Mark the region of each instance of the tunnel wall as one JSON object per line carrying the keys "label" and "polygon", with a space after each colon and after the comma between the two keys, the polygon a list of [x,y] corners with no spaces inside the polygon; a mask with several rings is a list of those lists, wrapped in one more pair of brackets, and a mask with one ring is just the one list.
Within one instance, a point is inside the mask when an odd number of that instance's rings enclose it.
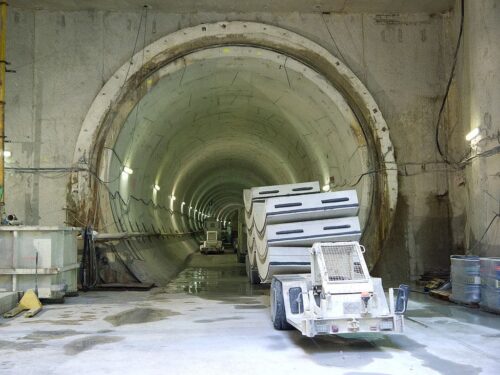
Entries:
{"label": "tunnel wall", "polygon": [[[177,30],[204,22],[224,20],[245,20],[262,22],[292,30],[321,45],[346,64],[368,88],[378,104],[389,126],[398,162],[400,190],[394,228],[377,271],[392,282],[409,279],[435,267],[447,267],[451,244],[447,171],[438,164],[434,139],[434,126],[445,85],[445,74],[451,61],[448,45],[452,37],[448,34],[449,14],[325,14],[271,13],[216,13],[172,14],[150,11],[145,44]],[[67,207],[68,178],[77,139],[82,122],[99,90],[118,68],[131,57],[141,13],[93,11],[58,12],[21,10],[10,6],[7,55],[17,73],[7,76],[6,134],[12,154],[7,166],[11,168],[62,168],[58,171],[15,169],[7,170],[6,189],[7,212],[13,212],[27,224],[49,224],[78,223],[78,207]]]}
{"label": "tunnel wall", "polygon": [[[453,170],[449,175],[450,196],[452,203],[450,212],[454,247],[464,253],[485,256],[500,256],[500,220],[498,216],[500,212],[500,177],[499,173],[500,157],[498,153],[500,145],[500,70],[499,66],[500,56],[499,44],[500,38],[500,4],[493,0],[486,0],[481,2],[465,1],[463,35],[457,60],[456,74],[452,85],[446,113],[448,120],[443,128],[444,141],[448,140],[447,154],[451,161],[473,158],[461,168]],[[456,10],[449,19],[448,26],[449,34],[454,36],[455,40],[460,28],[460,11],[461,1],[457,0],[455,6]],[[480,127],[482,134],[472,143],[465,140],[465,135],[475,127]]]}
{"label": "tunnel wall", "polygon": [[[88,180],[99,187],[101,214],[105,222],[118,221],[118,231],[136,230],[139,224],[156,232],[160,226],[166,232],[191,230],[166,208],[179,211],[179,204],[189,206],[190,216],[211,200],[219,218],[221,206],[241,207],[241,189],[257,186],[317,180],[332,189],[356,187],[361,204],[359,217],[364,228],[362,241],[370,250],[366,259],[371,268],[378,261],[381,245],[388,234],[397,200],[397,171],[387,125],[377,105],[362,83],[347,67],[320,46],[290,31],[265,24],[249,22],[218,22],[180,30],[156,41],[135,55],[133,65],[127,62],[116,72],[96,97],[84,121],[75,152],[74,163],[99,169],[99,182],[87,173],[79,173],[76,181],[75,207],[82,201],[87,207],[94,199],[88,188]],[[124,164],[136,171],[130,176],[120,171]],[[110,199],[115,218],[107,218]],[[162,186],[162,193],[152,189],[154,183]]]}

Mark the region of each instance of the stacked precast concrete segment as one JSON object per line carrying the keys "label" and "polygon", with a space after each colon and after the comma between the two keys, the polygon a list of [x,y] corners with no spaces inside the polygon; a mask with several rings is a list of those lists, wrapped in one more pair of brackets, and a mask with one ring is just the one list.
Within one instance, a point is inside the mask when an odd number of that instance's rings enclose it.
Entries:
{"label": "stacked precast concrete segment", "polygon": [[358,241],[361,235],[361,230],[358,217],[359,205],[355,190],[322,193],[318,182],[309,182],[294,184],[260,187],[244,190],[245,216],[247,228],[248,258],[247,270],[257,272],[261,282],[267,283],[271,281],[273,275],[291,273],[310,272],[310,247],[316,242]]}

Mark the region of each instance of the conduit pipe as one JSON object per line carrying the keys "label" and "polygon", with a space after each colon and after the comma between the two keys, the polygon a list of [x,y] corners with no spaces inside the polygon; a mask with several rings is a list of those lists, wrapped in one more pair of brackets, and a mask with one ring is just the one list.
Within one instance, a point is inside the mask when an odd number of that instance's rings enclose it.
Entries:
{"label": "conduit pipe", "polygon": [[174,233],[165,233],[157,232],[159,233],[143,232],[120,232],[118,233],[98,233],[94,234],[94,242],[104,242],[135,238],[146,237],[152,237],[175,238],[180,238],[186,236],[192,236],[201,232],[196,232]]}

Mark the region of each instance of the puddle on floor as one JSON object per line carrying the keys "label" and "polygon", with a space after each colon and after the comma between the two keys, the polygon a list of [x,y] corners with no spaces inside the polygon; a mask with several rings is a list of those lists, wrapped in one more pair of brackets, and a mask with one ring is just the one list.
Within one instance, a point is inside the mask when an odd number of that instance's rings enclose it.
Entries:
{"label": "puddle on floor", "polygon": [[119,326],[131,324],[140,324],[162,320],[172,316],[181,315],[180,313],[171,310],[165,309],[141,308],[135,308],[135,309],[124,311],[120,313],[113,315],[107,316],[104,320],[110,323],[114,326]]}
{"label": "puddle on floor", "polygon": [[22,324],[41,324],[46,323],[56,325],[80,325],[82,324],[82,320],[34,320],[31,317],[32,320],[23,321]]}
{"label": "puddle on floor", "polygon": [[252,305],[263,304],[259,297],[266,296],[270,293],[268,286],[252,285],[248,283],[244,267],[234,266],[231,267],[223,267],[195,268],[189,267],[180,273],[177,278],[162,288],[162,292],[171,294],[184,293],[197,296],[201,298],[230,304],[245,305]]}
{"label": "puddle on floor", "polygon": [[235,305],[234,308],[237,309],[266,309],[268,306],[261,304],[249,305],[246,304],[242,305]]}
{"label": "puddle on floor", "polygon": [[0,363],[0,370],[7,370],[13,368],[15,365],[15,363],[11,361],[5,361]]}
{"label": "puddle on floor", "polygon": [[108,344],[117,342],[123,340],[123,337],[115,336],[89,336],[72,341],[64,346],[66,356],[67,355],[76,355],[84,351],[89,350],[98,345]]}
{"label": "puddle on floor", "polygon": [[98,330],[97,333],[102,334],[114,332],[113,330],[109,329],[104,329],[102,330]]}
{"label": "puddle on floor", "polygon": [[251,305],[260,304],[261,304],[261,301],[253,297],[241,296],[230,296],[215,294],[212,295],[213,299],[214,299],[218,300],[225,304]]}
{"label": "puddle on floor", "polygon": [[500,333],[498,334],[485,334],[481,335],[482,337],[491,338],[500,338]]}
{"label": "puddle on floor", "polygon": [[83,321],[91,321],[96,320],[96,317],[95,316],[89,317],[91,316],[84,316],[80,317],[80,320]]}
{"label": "puddle on floor", "polygon": [[239,316],[235,316],[233,317],[223,317],[215,319],[207,319],[195,320],[194,323],[212,323],[224,321],[235,320],[240,320],[244,319],[243,317]]}
{"label": "puddle on floor", "polygon": [[74,330],[50,330],[48,331],[34,331],[27,335],[17,340],[25,340],[40,341],[54,339],[58,339],[71,336],[83,334]]}
{"label": "puddle on floor", "polygon": [[47,347],[47,345],[42,343],[32,341],[26,342],[17,342],[9,340],[10,341],[4,340],[0,340],[0,351],[5,350],[27,351],[30,351],[34,349]]}

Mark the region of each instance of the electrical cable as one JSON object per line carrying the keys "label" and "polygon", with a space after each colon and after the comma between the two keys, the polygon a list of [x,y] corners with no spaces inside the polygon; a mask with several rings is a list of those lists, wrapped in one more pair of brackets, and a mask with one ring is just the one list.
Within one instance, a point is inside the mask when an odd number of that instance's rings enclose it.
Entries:
{"label": "electrical cable", "polygon": [[[145,50],[147,27],[148,7],[144,5],[144,19],[145,19],[144,23],[143,44],[141,62],[141,66],[145,65],[144,64]],[[131,149],[134,145],[134,142],[136,139],[135,135],[137,128],[138,117],[141,105],[141,101],[139,100],[136,107],[135,112],[133,128],[132,135],[131,133],[132,144],[130,145]],[[139,26],[137,37],[139,34],[141,25],[139,25]],[[142,14],[141,16],[141,22],[142,20]]]}
{"label": "electrical cable", "polygon": [[[125,76],[120,88],[120,91],[122,91],[126,84],[129,77],[131,67],[133,64],[133,60],[134,56],[136,53],[140,32],[142,28],[143,16],[145,12],[147,16],[147,12],[148,6],[144,5],[140,14],[139,24],[137,30],[136,36],[135,37],[134,46],[132,52],[130,56],[129,63]],[[89,155],[89,159],[92,160],[93,154],[94,151],[90,151],[93,153]],[[97,174],[95,173],[96,178],[98,178]],[[115,180],[113,180],[109,182],[113,182]],[[105,181],[100,180],[103,182]]]}
{"label": "electrical cable", "polygon": [[11,170],[15,171],[19,173],[24,173],[45,172],[67,172],[67,173],[83,171],[88,171],[88,170],[84,168],[74,167],[6,167],[3,169],[7,170]]}
{"label": "electrical cable", "polygon": [[460,26],[458,38],[453,59],[452,67],[445,91],[445,94],[442,101],[438,115],[437,123],[435,129],[435,140],[438,151],[443,161],[450,165],[455,163],[449,160],[445,153],[443,151],[439,140],[440,126],[441,120],[448,97],[450,89],[455,73],[458,57],[458,52],[459,52],[463,34],[464,20],[464,0],[461,0],[461,13]]}
{"label": "electrical cable", "polygon": [[127,81],[130,72],[130,68],[133,63],[133,58],[136,52],[137,45],[140,33],[141,27],[142,29],[142,22],[144,9],[147,13],[147,6],[144,6],[142,11],[140,15],[140,20],[136,36],[132,53],[129,61],[129,65],[121,88],[123,88]]}
{"label": "electrical cable", "polygon": [[475,159],[480,158],[484,158],[496,155],[496,154],[500,153],[500,145],[493,147],[493,148],[483,152],[474,155],[468,158],[461,162],[459,164],[464,166],[468,164]]}
{"label": "electrical cable", "polygon": [[321,16],[330,37],[343,62],[347,62],[346,61],[335,40],[328,26],[324,17],[325,14],[322,11]]}
{"label": "electrical cable", "polygon": [[470,253],[477,248],[478,245],[482,243],[481,242],[484,238],[490,229],[495,220],[500,216],[500,214],[498,213],[496,213],[491,220],[488,225],[486,229],[479,240],[475,243],[473,247],[468,250],[469,254]]}

